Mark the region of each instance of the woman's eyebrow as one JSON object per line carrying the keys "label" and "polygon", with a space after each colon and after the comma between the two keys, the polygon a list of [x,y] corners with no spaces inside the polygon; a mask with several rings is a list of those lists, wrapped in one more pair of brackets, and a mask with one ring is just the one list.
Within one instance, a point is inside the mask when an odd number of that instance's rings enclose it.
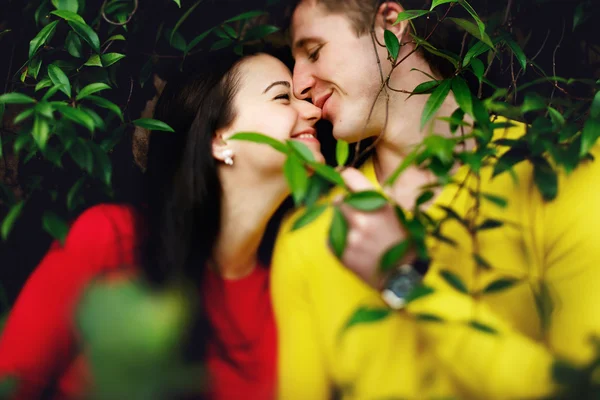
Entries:
{"label": "woman's eyebrow", "polygon": [[272,88],[276,86],[281,85],[285,86],[289,89],[291,86],[291,85],[288,81],[278,81],[271,83],[263,92],[263,94],[266,93]]}

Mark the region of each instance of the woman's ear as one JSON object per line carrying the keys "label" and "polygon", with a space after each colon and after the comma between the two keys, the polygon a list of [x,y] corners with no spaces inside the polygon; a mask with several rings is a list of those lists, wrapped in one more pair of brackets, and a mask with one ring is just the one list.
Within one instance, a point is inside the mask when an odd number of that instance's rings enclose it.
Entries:
{"label": "woman's ear", "polygon": [[223,138],[222,134],[216,134],[212,141],[212,154],[215,159],[228,165],[233,165],[233,161],[234,153],[233,149],[227,143]]}
{"label": "woman's ear", "polygon": [[387,29],[396,35],[401,44],[403,41],[403,37],[407,30],[409,22],[406,20],[400,22],[396,24],[396,21],[400,13],[404,12],[404,8],[398,3],[394,1],[384,1],[379,7],[376,17],[376,27],[381,28],[381,30]]}

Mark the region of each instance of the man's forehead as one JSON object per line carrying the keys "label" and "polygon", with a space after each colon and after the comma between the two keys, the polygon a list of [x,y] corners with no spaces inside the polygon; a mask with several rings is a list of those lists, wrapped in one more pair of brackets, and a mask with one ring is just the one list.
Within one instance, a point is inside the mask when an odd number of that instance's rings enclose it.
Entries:
{"label": "man's forehead", "polygon": [[319,17],[324,16],[323,6],[318,3],[317,0],[301,0],[295,8],[292,18],[292,23],[290,28],[292,43],[292,50],[302,46],[309,40],[318,34],[319,28]]}

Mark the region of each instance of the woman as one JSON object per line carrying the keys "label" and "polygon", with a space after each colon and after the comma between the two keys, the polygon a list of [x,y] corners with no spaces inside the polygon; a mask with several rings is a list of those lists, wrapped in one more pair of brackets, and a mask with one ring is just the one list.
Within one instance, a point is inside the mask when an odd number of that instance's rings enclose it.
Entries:
{"label": "woman", "polygon": [[146,208],[102,204],[84,212],[72,226],[64,246],[53,246],[26,284],[7,322],[0,344],[0,376],[14,376],[19,380],[18,398],[38,398],[49,390],[58,398],[80,397],[90,389],[85,357],[77,343],[73,320],[73,311],[86,285],[99,274],[126,265],[138,265],[150,282],[161,284],[183,277],[193,280],[201,291],[200,315],[205,315],[209,328],[205,341],[200,334],[193,339],[204,346],[209,375],[209,397],[214,399],[237,398],[268,399],[273,397],[275,380],[276,335],[269,295],[269,271],[258,262],[257,251],[269,220],[289,192],[282,170],[285,157],[268,146],[229,139],[236,131],[259,132],[281,141],[300,140],[310,148],[317,159],[322,159],[313,126],[320,117],[320,110],[309,103],[294,98],[291,89],[291,74],[282,62],[266,54],[251,55],[241,59],[225,54],[211,54],[194,73],[168,83],[157,105],[155,116],[174,128],[175,133],[154,132],[151,137],[148,164],[149,189]]}

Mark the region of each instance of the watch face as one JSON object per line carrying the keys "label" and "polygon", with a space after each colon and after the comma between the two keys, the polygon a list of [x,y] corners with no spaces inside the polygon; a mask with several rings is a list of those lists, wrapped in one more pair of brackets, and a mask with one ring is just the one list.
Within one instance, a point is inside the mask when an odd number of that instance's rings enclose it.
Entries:
{"label": "watch face", "polygon": [[413,289],[421,283],[422,277],[410,266],[404,265],[396,272],[391,276],[386,285],[386,289],[394,293],[394,295],[402,299],[406,299]]}

